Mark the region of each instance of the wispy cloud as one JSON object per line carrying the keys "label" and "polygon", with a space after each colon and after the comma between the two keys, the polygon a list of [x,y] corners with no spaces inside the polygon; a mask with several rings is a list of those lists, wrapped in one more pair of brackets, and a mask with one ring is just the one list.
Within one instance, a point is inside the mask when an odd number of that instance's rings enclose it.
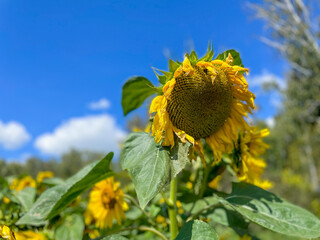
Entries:
{"label": "wispy cloud", "polygon": [[17,149],[21,147],[31,139],[31,135],[28,133],[26,129],[22,124],[15,121],[11,121],[7,123],[5,123],[0,120],[0,145],[5,149],[9,150],[13,150]]}
{"label": "wispy cloud", "polygon": [[254,87],[252,88],[258,87],[262,87],[266,84],[275,83],[279,86],[280,90],[284,90],[286,87],[286,83],[285,79],[278,76],[267,71],[268,70],[263,70],[261,74],[257,75],[249,76],[248,79],[250,87]]}
{"label": "wispy cloud", "polygon": [[111,105],[110,101],[104,98],[101,99],[97,101],[90,102],[88,105],[89,109],[94,110],[104,110],[108,109]]}
{"label": "wispy cloud", "polygon": [[105,153],[112,151],[119,155],[121,141],[123,140],[126,134],[122,129],[117,126],[115,118],[113,116],[106,114],[100,114],[74,118],[69,119],[60,125],[52,132],[43,134],[36,139],[35,143],[35,147],[43,153],[51,155],[60,155],[69,151],[72,149],[93,151]]}

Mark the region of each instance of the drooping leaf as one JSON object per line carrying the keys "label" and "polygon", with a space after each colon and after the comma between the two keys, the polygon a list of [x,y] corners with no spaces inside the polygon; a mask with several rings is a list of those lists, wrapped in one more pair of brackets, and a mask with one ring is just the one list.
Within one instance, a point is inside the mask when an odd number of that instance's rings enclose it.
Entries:
{"label": "drooping leaf", "polygon": [[67,216],[63,224],[57,227],[55,231],[55,239],[60,240],[58,239],[78,240],[82,240],[84,227],[84,221],[82,216],[77,214],[72,214],[74,215]]}
{"label": "drooping leaf", "polygon": [[175,240],[200,240],[198,239],[205,240],[218,240],[219,238],[215,230],[206,223],[202,221],[198,220],[192,220],[194,221],[190,221],[185,224],[184,224]]}
{"label": "drooping leaf", "polygon": [[130,112],[136,109],[141,106],[144,101],[150,96],[153,94],[157,93],[157,90],[149,80],[144,77],[138,76],[137,77],[133,77],[128,80],[127,81],[123,86],[122,93],[122,105],[123,111],[125,116]]}
{"label": "drooping leaf", "polygon": [[110,153],[100,161],[96,161],[90,164],[71,177],[63,184],[58,185],[49,189],[42,193],[40,197],[36,201],[28,212],[18,220],[17,225],[26,224],[35,226],[39,226],[45,224],[45,221],[52,218],[58,214],[67,206],[78,196],[84,191],[92,186],[96,183],[104,179],[113,175],[113,173],[109,166],[113,156],[113,153]]}
{"label": "drooping leaf", "polygon": [[175,150],[172,152],[165,148],[155,142],[154,138],[147,133],[141,132],[138,133],[131,133],[125,141],[121,155],[121,161],[120,161],[122,169],[128,169],[130,175],[133,181],[137,194],[140,206],[144,208],[150,200],[164,188],[170,181],[174,177],[183,169],[186,163],[186,158],[190,144],[181,144],[177,145]]}
{"label": "drooping leaf", "polygon": [[240,229],[248,229],[248,221],[246,220],[238,213],[231,208],[222,206],[219,203],[219,198],[214,196],[210,197],[207,197],[200,199],[194,203],[185,204],[184,207],[188,212],[191,212],[191,215],[198,214],[196,218],[200,217],[203,219],[210,219],[209,224],[213,224],[217,223],[234,229],[236,232]]}
{"label": "drooping leaf", "polygon": [[27,187],[23,189],[16,193],[16,196],[20,202],[23,207],[25,211],[28,211],[31,207],[34,202],[36,194],[36,189],[32,187]]}
{"label": "drooping leaf", "polygon": [[280,198],[274,194],[252,185],[245,183],[233,183],[233,189],[231,194],[225,199],[221,199],[220,202],[224,205],[232,208],[251,221],[256,223],[261,226],[279,233],[291,236],[307,238],[315,238],[320,237],[320,220],[311,213]]}
{"label": "drooping leaf", "polygon": [[232,49],[230,50],[228,50],[218,55],[216,59],[217,59],[225,61],[228,56],[229,52],[232,55],[233,59],[233,65],[237,65],[238,66],[243,67],[242,61],[240,55],[236,50]]}

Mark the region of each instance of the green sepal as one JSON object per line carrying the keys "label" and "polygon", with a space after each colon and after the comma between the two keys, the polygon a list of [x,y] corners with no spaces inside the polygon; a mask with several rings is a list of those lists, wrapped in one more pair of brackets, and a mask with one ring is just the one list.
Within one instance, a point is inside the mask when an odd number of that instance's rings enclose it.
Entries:
{"label": "green sepal", "polygon": [[216,59],[225,61],[227,59],[229,52],[233,58],[233,61],[231,65],[236,65],[242,67],[244,67],[242,63],[242,62],[239,52],[235,51],[237,50],[232,49],[228,50],[218,55]]}
{"label": "green sepal", "polygon": [[169,71],[173,73],[180,67],[180,64],[179,64],[174,61],[170,59],[169,60]]}
{"label": "green sepal", "polygon": [[209,42],[208,49],[206,55],[198,60],[199,61],[204,61],[209,62],[213,60],[213,56],[214,54],[213,49],[213,45],[211,42],[211,47]]}

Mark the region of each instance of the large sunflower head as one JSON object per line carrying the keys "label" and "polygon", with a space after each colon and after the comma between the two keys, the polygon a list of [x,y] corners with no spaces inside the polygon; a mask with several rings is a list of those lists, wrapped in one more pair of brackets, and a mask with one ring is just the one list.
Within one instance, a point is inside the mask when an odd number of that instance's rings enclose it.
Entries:
{"label": "large sunflower head", "polygon": [[117,223],[121,225],[122,219],[125,219],[124,211],[128,210],[128,204],[124,200],[124,194],[120,187],[120,182],[114,182],[113,176],[101,181],[95,185],[90,194],[90,197],[88,205],[88,211],[90,211],[90,216],[91,220],[85,219],[86,223],[93,220],[98,228],[102,229],[107,228],[111,228],[113,224],[113,220],[116,219]]}
{"label": "large sunflower head", "polygon": [[161,142],[165,146],[174,146],[174,135],[176,135],[183,141],[188,140],[196,146],[196,149],[202,149],[200,139],[206,139],[206,141],[212,149],[217,160],[220,159],[222,153],[232,151],[233,143],[237,139],[238,131],[243,131],[249,127],[244,118],[254,107],[254,94],[249,91],[247,82],[243,75],[249,71],[246,68],[233,64],[233,55],[229,52],[225,58],[212,60],[213,52],[212,51],[203,58],[198,60],[194,51],[190,56],[186,55],[183,63],[174,63],[174,67],[171,67],[171,74],[166,72],[167,80],[162,88],[162,95],[156,97],[152,102],[150,108],[150,114],[155,113],[153,117],[152,133],[155,137],[156,142]]}

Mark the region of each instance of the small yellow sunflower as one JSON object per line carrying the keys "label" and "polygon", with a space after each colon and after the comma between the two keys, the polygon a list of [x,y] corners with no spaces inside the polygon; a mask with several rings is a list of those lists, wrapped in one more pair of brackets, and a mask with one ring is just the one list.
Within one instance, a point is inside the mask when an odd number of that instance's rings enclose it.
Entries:
{"label": "small yellow sunflower", "polygon": [[244,131],[249,128],[247,123],[244,118],[254,107],[254,94],[248,90],[248,85],[243,73],[248,73],[248,69],[233,64],[233,56],[229,53],[228,57],[224,60],[208,60],[210,61],[199,60],[190,62],[188,55],[174,72],[172,78],[166,82],[162,89],[163,94],[154,98],[151,104],[149,112],[151,114],[155,113],[153,120],[152,133],[155,137],[155,141],[158,143],[163,140],[162,145],[174,147],[174,135],[178,136],[183,143],[187,140],[193,144],[195,149],[200,155],[204,153],[200,139],[204,138],[213,151],[216,161],[221,160],[221,154],[230,152],[233,148],[233,142],[237,140],[239,130]]}
{"label": "small yellow sunflower", "polygon": [[16,240],[14,233],[12,232],[10,228],[5,225],[0,225],[0,239],[11,240]]}
{"label": "small yellow sunflower", "polygon": [[19,191],[27,187],[31,187],[35,188],[36,187],[36,183],[34,179],[30,176],[25,176],[25,177],[18,179],[20,178],[15,178],[12,182],[10,186],[10,189],[14,190]]}
{"label": "small yellow sunflower", "polygon": [[16,233],[16,240],[45,240],[47,239],[45,235],[44,234],[40,232],[36,232],[29,230],[25,231],[20,231]]}
{"label": "small yellow sunflower", "polygon": [[[113,176],[101,181],[94,186],[90,194],[90,197],[88,205],[88,209],[91,213],[90,217],[92,217],[95,223],[96,227],[102,229],[107,228],[111,228],[113,224],[113,219],[116,219],[117,223],[121,224],[123,219],[125,218],[124,211],[128,210],[128,204],[124,200],[124,195],[123,191],[119,188],[120,184],[119,182],[114,182]],[[89,218],[85,221],[89,223]],[[86,214],[89,217],[90,214]]]}
{"label": "small yellow sunflower", "polygon": [[54,176],[53,172],[49,171],[42,171],[38,173],[37,176],[37,181],[38,183],[42,183],[44,179],[48,178],[52,178]]}
{"label": "small yellow sunflower", "polygon": [[265,189],[272,187],[272,183],[266,180],[264,182],[260,179],[266,167],[266,162],[260,158],[260,155],[264,154],[266,150],[269,146],[261,139],[269,135],[269,131],[267,128],[259,131],[256,127],[251,127],[250,129],[239,135],[238,143],[235,150],[237,156],[235,156],[235,162],[233,165],[239,181],[242,181],[250,183]]}

